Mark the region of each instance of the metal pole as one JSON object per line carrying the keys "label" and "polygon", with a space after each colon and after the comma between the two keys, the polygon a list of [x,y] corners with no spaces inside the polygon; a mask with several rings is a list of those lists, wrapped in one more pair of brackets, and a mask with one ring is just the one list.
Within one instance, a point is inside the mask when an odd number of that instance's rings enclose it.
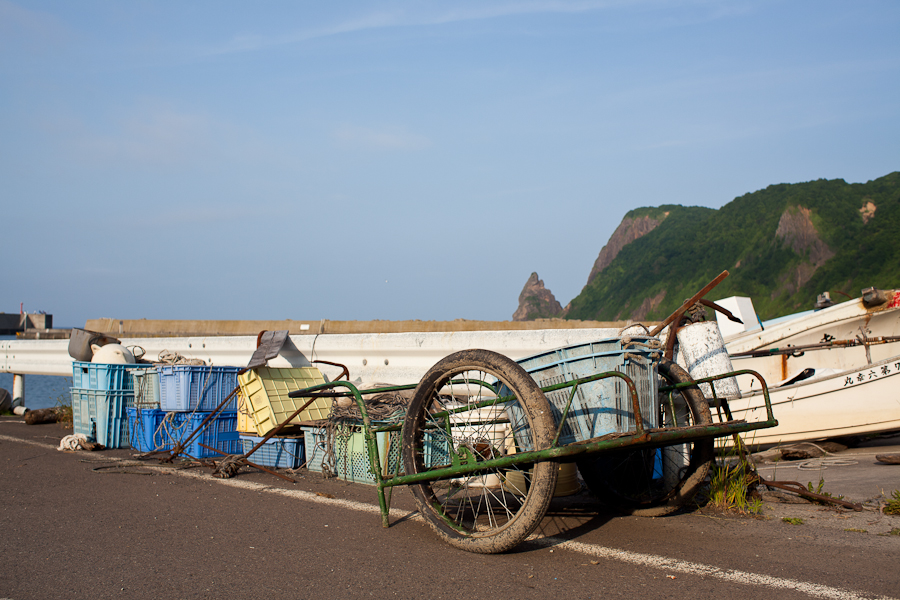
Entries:
{"label": "metal pole", "polygon": [[12,407],[24,406],[24,396],[25,382],[24,375],[14,374],[13,377]]}

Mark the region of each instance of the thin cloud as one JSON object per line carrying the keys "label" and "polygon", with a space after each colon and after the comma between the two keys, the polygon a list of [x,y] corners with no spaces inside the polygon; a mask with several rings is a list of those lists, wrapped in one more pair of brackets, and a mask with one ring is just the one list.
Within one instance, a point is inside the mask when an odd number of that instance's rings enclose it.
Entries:
{"label": "thin cloud", "polygon": [[31,51],[41,50],[72,38],[72,32],[56,17],[50,14],[39,11],[29,10],[7,0],[0,0],[0,47],[20,43],[26,44]]}
{"label": "thin cloud", "polygon": [[94,167],[162,168],[180,170],[220,164],[264,164],[296,167],[296,161],[290,150],[250,129],[219,120],[205,113],[180,110],[164,102],[149,100],[132,107],[89,121],[80,116],[54,114],[45,116],[39,123],[39,127],[47,137],[74,161]]}
{"label": "thin cloud", "polygon": [[109,124],[110,133],[101,133],[84,128],[80,134],[69,138],[66,143],[80,159],[91,163],[102,164],[121,162],[147,166],[170,165],[177,164],[198,153],[204,147],[208,147],[212,125],[206,116],[194,114],[180,113],[169,107],[139,107]]}
{"label": "thin cloud", "polygon": [[347,125],[342,125],[334,132],[333,136],[338,145],[344,147],[369,150],[419,150],[431,146],[430,140],[423,136],[400,129],[386,128],[380,129]]}
{"label": "thin cloud", "polygon": [[[205,54],[214,55],[253,51],[275,46],[294,44],[306,41],[338,35],[376,29],[441,25],[460,22],[476,21],[535,14],[574,14],[634,5],[660,4],[659,0],[589,0],[580,2],[541,1],[531,2],[509,2],[491,5],[477,3],[472,6],[456,6],[449,8],[440,7],[439,11],[418,11],[407,9],[375,12],[327,27],[298,31],[280,36],[250,35],[239,35],[227,43],[207,49]],[[672,7],[672,3],[661,3],[662,6]],[[689,4],[696,4],[696,0],[689,0]],[[707,3],[701,0],[700,4]]]}

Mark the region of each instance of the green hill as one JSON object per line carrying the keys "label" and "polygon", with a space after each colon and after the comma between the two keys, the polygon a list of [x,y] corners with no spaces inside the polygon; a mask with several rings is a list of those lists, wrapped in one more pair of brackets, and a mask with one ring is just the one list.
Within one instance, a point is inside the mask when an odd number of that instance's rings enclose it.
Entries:
{"label": "green hill", "polygon": [[871,286],[886,288],[900,287],[900,171],[863,184],[848,184],[842,180],[821,180],[796,184],[781,184],[741,196],[717,210],[673,205],[629,211],[619,228],[623,231],[639,222],[645,224],[636,240],[621,235],[625,245],[613,246],[619,230],[612,237],[598,273],[593,272],[588,284],[563,313],[564,318],[589,320],[660,319],[668,315],[686,299],[726,268],[732,274],[708,296],[713,299],[735,295],[751,297],[759,316],[764,319],[811,308],[817,295],[827,290],[839,301],[841,292],[852,297],[859,296],[860,289]]}

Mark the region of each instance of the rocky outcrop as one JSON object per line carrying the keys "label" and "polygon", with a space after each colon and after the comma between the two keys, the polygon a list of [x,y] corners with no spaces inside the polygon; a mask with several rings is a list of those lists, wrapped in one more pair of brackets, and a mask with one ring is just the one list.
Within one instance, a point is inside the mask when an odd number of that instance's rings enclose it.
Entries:
{"label": "rocky outcrop", "polygon": [[803,255],[807,253],[814,269],[819,267],[829,259],[834,256],[834,252],[821,240],[811,218],[811,211],[804,206],[788,207],[781,216],[775,235],[776,239],[789,246],[796,254]]}
{"label": "rocky outcrop", "polygon": [[526,321],[541,318],[551,318],[559,316],[562,312],[562,306],[555,298],[551,291],[545,288],[543,281],[539,279],[537,273],[533,271],[519,296],[519,305],[512,318],[513,321]]}
{"label": "rocky outcrop", "polygon": [[647,215],[635,218],[626,217],[615,230],[607,243],[601,250],[593,266],[588,278],[588,284],[613,261],[624,246],[653,231],[669,213],[665,211],[661,219],[655,219]]}
{"label": "rocky outcrop", "polygon": [[[661,290],[656,296],[645,298],[640,306],[630,315],[630,319],[636,321],[642,321],[646,319],[648,314],[658,306],[664,299],[666,295],[666,290]],[[617,318],[618,321],[621,316],[620,314]]]}
{"label": "rocky outcrop", "polygon": [[864,224],[867,224],[872,217],[874,217],[877,207],[872,201],[868,199],[864,199],[865,203],[859,210]]}
{"label": "rocky outcrop", "polygon": [[787,273],[776,290],[771,294],[773,299],[784,293],[793,294],[811,279],[816,270],[835,254],[819,236],[811,218],[811,211],[803,206],[787,207],[781,217],[775,235],[776,240],[791,248],[797,255],[808,256],[808,261],[803,261]]}

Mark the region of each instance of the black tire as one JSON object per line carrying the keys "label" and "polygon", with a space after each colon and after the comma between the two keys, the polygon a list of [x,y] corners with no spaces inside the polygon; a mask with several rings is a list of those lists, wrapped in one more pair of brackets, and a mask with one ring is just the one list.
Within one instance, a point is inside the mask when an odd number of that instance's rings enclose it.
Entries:
{"label": "black tire", "polygon": [[[465,350],[446,357],[429,370],[416,388],[403,428],[403,457],[405,473],[412,474],[450,465],[450,449],[459,454],[466,453],[475,460],[511,454],[515,452],[549,447],[555,430],[549,404],[537,384],[519,365],[505,356],[487,350]],[[554,492],[558,475],[558,463],[551,461],[475,473],[469,476],[430,481],[410,486],[420,513],[443,540],[460,549],[478,553],[498,553],[510,550],[530,535],[539,524],[546,512]],[[508,401],[489,404],[477,410],[459,411],[465,405],[497,398],[501,386],[500,396],[515,396]],[[527,480],[526,489],[508,484],[505,479],[510,470],[519,471]],[[493,385],[493,389],[477,385],[476,380]],[[445,417],[447,409],[458,411]]]}
{"label": "black tire", "polygon": [[[641,516],[660,516],[674,512],[692,499],[706,478],[714,457],[714,443],[711,438],[693,442],[668,446],[657,449],[627,450],[601,453],[578,461],[578,468],[587,486],[603,503],[626,513]],[[708,403],[698,387],[694,385],[672,392],[670,404],[668,393],[661,393],[659,423],[664,427],[706,424],[712,423]],[[688,383],[694,381],[688,373],[672,361],[663,359],[658,366],[662,384]]]}

